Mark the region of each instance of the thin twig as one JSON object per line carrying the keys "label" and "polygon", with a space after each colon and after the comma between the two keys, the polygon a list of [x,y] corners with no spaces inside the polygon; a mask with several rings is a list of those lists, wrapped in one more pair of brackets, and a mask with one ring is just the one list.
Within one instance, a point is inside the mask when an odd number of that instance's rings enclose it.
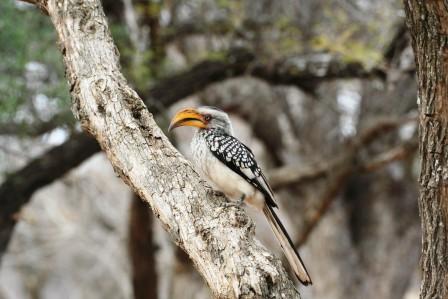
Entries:
{"label": "thin twig", "polygon": [[44,0],[41,1],[37,0],[18,0],[20,1],[31,4],[35,5],[40,9],[47,15],[48,15],[48,11],[46,5],[46,1]]}
{"label": "thin twig", "polygon": [[413,154],[418,147],[417,141],[413,141],[393,148],[387,151],[380,154],[369,161],[360,166],[360,170],[364,172],[369,172],[377,170],[382,167],[383,167],[392,162],[406,159],[409,155]]}
{"label": "thin twig", "polygon": [[306,221],[304,230],[302,232],[295,245],[298,247],[302,246],[307,240],[313,230],[317,225],[329,209],[331,205],[338,195],[353,171],[353,167],[347,167],[340,172],[335,179],[333,179],[331,183],[323,195],[320,200],[320,204],[316,210],[310,218]]}
{"label": "thin twig", "polygon": [[413,140],[405,142],[370,159],[362,161],[358,161],[358,156],[361,150],[385,134],[394,130],[410,122],[415,122],[417,118],[413,115],[406,115],[408,116],[383,119],[378,120],[375,124],[359,134],[347,146],[342,155],[328,162],[319,165],[309,166],[301,171],[296,171],[304,166],[286,166],[272,171],[269,176],[273,187],[276,189],[308,180],[316,180],[324,176],[331,175],[329,186],[328,186],[319,200],[318,207],[305,223],[305,227],[301,235],[296,243],[297,248],[304,244],[313,230],[324,216],[351,175],[356,172],[369,172],[377,170],[392,162],[405,159],[415,152],[417,148],[417,142]]}
{"label": "thin twig", "polygon": [[347,161],[346,165],[341,165],[342,169],[339,169],[339,172],[329,185],[319,201],[319,206],[313,214],[305,223],[305,227],[302,233],[296,243],[296,247],[299,247],[304,244],[313,230],[329,209],[332,203],[337,197],[337,196],[346,184],[348,178],[356,172],[369,172],[377,170],[385,166],[394,161],[404,160],[416,151],[417,147],[417,142],[413,141],[401,145],[380,154],[371,160],[365,162],[360,165]]}
{"label": "thin twig", "polygon": [[334,173],[347,161],[352,160],[352,156],[357,154],[361,150],[381,136],[396,129],[401,126],[410,122],[416,121],[416,117],[413,115],[407,115],[403,117],[385,118],[377,120],[376,124],[362,132],[350,142],[348,143],[347,148],[342,151],[342,154],[329,161],[318,164],[306,166],[300,165],[284,166],[271,171],[269,174],[269,180],[273,189],[279,189],[294,184],[294,185],[299,184],[305,181],[315,180],[324,176],[330,173]]}

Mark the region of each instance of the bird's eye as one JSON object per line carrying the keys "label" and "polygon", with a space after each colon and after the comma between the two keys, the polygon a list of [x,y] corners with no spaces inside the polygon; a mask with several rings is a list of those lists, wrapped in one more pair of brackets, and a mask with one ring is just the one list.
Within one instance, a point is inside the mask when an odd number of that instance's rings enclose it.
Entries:
{"label": "bird's eye", "polygon": [[204,116],[205,121],[210,121],[212,117],[210,116],[212,115],[208,115],[208,114]]}

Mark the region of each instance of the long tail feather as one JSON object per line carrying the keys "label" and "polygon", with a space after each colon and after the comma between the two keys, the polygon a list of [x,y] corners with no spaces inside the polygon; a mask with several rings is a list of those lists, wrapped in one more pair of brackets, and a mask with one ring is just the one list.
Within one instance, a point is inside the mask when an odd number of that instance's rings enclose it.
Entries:
{"label": "long tail feather", "polygon": [[289,263],[295,274],[299,280],[302,284],[306,285],[313,284],[310,277],[301,258],[295,249],[293,243],[290,238],[286,230],[278,217],[272,207],[265,205],[263,211],[274,233],[280,244]]}

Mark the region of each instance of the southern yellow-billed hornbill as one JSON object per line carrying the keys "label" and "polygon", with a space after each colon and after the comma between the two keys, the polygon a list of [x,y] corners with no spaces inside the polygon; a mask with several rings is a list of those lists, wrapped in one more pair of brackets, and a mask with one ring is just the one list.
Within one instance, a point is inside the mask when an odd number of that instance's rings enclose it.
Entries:
{"label": "southern yellow-billed hornbill", "polygon": [[305,285],[312,283],[308,273],[288,234],[274,210],[277,206],[273,192],[257,163],[251,150],[233,136],[233,131],[229,117],[225,112],[213,107],[185,108],[175,115],[170,124],[169,130],[182,126],[198,127],[191,144],[194,164],[215,184],[218,189],[231,198],[246,202],[264,213],[292,268],[298,279]]}

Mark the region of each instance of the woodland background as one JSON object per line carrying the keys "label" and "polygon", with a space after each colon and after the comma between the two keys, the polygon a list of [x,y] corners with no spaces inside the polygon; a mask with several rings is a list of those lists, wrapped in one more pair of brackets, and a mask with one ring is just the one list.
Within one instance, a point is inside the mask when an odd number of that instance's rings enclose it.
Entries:
{"label": "woodland background", "polygon": [[[417,105],[414,58],[406,29],[402,1],[332,0],[121,0],[104,0],[103,4],[112,34],[120,52],[123,72],[150,109],[157,112],[157,123],[165,130],[174,111],[188,105],[213,105],[231,113],[237,137],[250,146],[268,175],[281,203],[280,212],[294,238],[313,279],[314,286],[300,289],[304,298],[418,298],[421,277],[418,268],[421,239],[417,202]],[[0,222],[0,298],[87,298],[210,298],[209,290],[184,253],[175,246],[142,201],[134,196],[116,175],[96,143],[82,133],[70,110],[70,98],[54,30],[49,19],[33,6],[12,0],[3,0],[0,6],[0,217],[13,214],[18,224]],[[267,247],[282,257],[264,220],[248,209],[257,226],[257,235]],[[185,155],[189,155],[190,130],[180,128],[171,139]]]}

